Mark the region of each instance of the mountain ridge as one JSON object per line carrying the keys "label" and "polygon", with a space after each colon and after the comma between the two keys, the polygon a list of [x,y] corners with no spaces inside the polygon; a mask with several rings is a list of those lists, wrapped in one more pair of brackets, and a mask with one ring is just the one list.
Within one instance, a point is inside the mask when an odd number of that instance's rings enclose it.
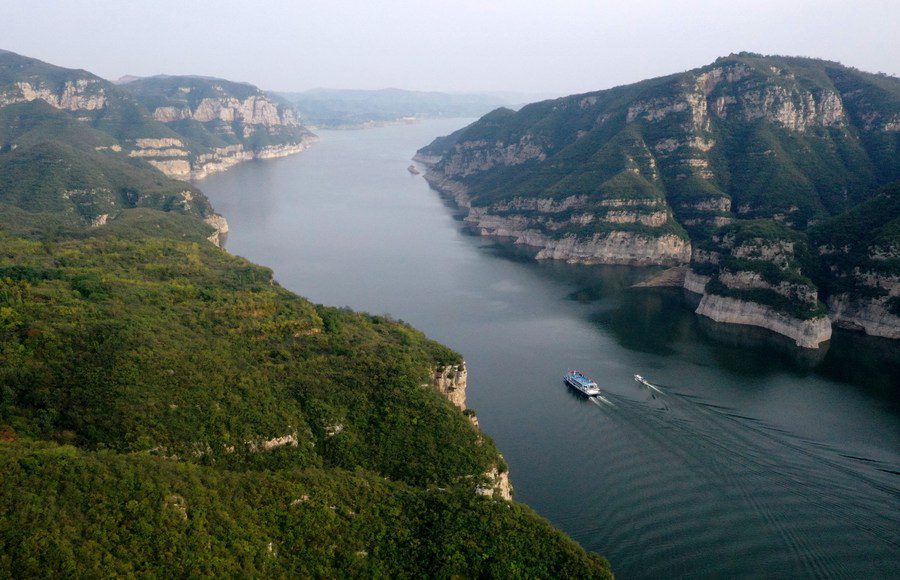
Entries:
{"label": "mountain ridge", "polygon": [[[480,234],[509,238],[537,249],[536,256],[577,262],[675,265],[689,262],[713,283],[704,294],[754,301],[765,314],[727,317],[763,326],[766,316],[786,315],[790,321],[788,333],[801,346],[813,348],[830,337],[830,322],[818,323],[835,274],[822,273],[817,265],[800,266],[794,252],[807,252],[806,230],[870,199],[880,187],[900,179],[900,157],[897,153],[900,127],[900,81],[822,60],[741,53],[719,58],[709,65],[637,83],[525,105],[518,112],[498,108],[478,121],[419,150],[416,158],[431,167],[426,178],[465,209],[467,223]],[[849,296],[854,309],[877,311],[884,322],[866,329],[891,337],[900,336],[900,313],[884,307],[898,293],[896,272],[892,269],[875,285],[877,296]],[[756,251],[734,246],[716,233],[727,226],[745,230],[755,219],[773,222],[773,227],[757,228]],[[757,273],[769,262],[779,266],[764,280]],[[791,232],[801,232],[801,241],[789,240]],[[729,257],[729,271],[717,264]],[[900,249],[891,247],[891,265]]]}

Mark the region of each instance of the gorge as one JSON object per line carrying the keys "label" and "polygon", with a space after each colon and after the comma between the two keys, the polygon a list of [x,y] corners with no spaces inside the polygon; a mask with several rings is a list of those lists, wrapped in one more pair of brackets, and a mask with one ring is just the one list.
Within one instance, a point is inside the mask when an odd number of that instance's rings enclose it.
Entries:
{"label": "gorge", "polygon": [[[466,355],[466,406],[477,411],[478,423],[502,451],[517,500],[526,502],[590,549],[606,555],[621,578],[684,575],[751,576],[761,568],[776,576],[808,576],[810,566],[828,573],[861,576],[893,574],[891,532],[899,516],[890,499],[897,462],[897,349],[893,341],[835,329],[832,339],[820,349],[798,349],[791,340],[747,326],[720,324],[692,314],[697,305],[675,288],[631,288],[657,273],[658,268],[600,264],[588,267],[551,260],[535,261],[519,247],[468,234],[461,215],[406,169],[420,144],[471,122],[449,119],[360,131],[319,131],[320,142],[302,155],[263,164],[246,164],[206,179],[202,185],[220,212],[233,217],[228,250],[273,268],[279,283],[315,300],[394,315]],[[562,373],[574,366],[598,381],[611,405],[579,398],[562,383]],[[635,384],[632,374],[646,375],[663,395]]]}
{"label": "gorge", "polygon": [[[251,85],[206,77],[152,76],[115,85],[91,74],[0,51],[0,468],[0,576],[63,575],[79,570],[97,575],[551,577],[749,577],[896,577],[900,454],[898,315],[895,81],[815,60],[736,54],[701,69],[633,85],[490,113],[480,120],[443,118],[356,131],[308,130],[288,103]],[[599,381],[604,396],[584,399],[564,386],[560,375],[574,366]],[[649,378],[653,389],[634,382],[636,372]]]}
{"label": "gorge", "polygon": [[506,462],[465,405],[466,369],[461,356],[400,321],[312,303],[278,285],[271,271],[221,249],[229,225],[199,188],[175,177],[204,177],[244,160],[280,157],[306,148],[312,138],[290,108],[249,85],[198,77],[151,77],[119,87],[85,71],[61,68],[6,51],[0,53],[0,460],[0,576],[67,575],[76,570],[97,575],[398,576],[459,574],[612,577],[605,559],[582,548],[527,507],[512,500]]}

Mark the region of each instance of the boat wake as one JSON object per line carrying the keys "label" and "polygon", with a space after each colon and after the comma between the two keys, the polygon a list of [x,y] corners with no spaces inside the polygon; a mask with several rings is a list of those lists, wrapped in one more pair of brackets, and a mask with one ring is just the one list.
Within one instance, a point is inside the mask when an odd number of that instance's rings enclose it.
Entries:
{"label": "boat wake", "polygon": [[702,569],[705,575],[741,576],[765,573],[776,576],[859,576],[861,562],[878,562],[886,576],[897,577],[900,572],[900,484],[895,474],[900,466],[858,456],[832,445],[801,437],[738,412],[668,388],[664,391],[644,380],[641,384],[653,390],[652,400],[640,401],[609,393],[591,399],[613,420],[604,427],[618,432],[599,441],[597,451],[604,466],[602,488],[628,491],[612,497],[604,495],[596,501],[598,522],[607,523],[576,537],[598,551],[616,554],[615,545],[630,546],[620,553],[643,554],[639,560],[616,562],[622,576],[655,576]]}
{"label": "boat wake", "polygon": [[605,397],[601,395],[597,395],[589,399],[600,407],[604,404],[613,408],[617,408],[615,404]]}

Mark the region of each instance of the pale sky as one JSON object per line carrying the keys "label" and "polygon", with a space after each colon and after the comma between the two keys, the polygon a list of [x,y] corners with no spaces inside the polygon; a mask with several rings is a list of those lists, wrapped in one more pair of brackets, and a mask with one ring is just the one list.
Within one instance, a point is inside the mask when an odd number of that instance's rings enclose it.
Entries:
{"label": "pale sky", "polygon": [[0,0],[0,47],[70,68],[83,68],[112,80],[122,75],[199,74],[250,82],[266,89],[289,91],[316,87],[373,89],[389,87],[450,91],[507,91],[565,94],[595,90],[701,66],[731,52],[746,51],[827,58],[871,72],[900,74],[900,0],[626,0],[614,1],[562,0],[309,0],[216,0]]}

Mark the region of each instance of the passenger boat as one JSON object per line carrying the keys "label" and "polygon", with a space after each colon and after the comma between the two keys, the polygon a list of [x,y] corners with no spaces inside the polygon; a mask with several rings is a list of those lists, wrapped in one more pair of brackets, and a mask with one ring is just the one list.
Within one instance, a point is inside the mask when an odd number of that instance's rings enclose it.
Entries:
{"label": "passenger boat", "polygon": [[582,373],[576,370],[571,370],[564,375],[564,381],[570,386],[586,396],[594,396],[598,395],[602,392],[598,387],[597,383],[590,379]]}

